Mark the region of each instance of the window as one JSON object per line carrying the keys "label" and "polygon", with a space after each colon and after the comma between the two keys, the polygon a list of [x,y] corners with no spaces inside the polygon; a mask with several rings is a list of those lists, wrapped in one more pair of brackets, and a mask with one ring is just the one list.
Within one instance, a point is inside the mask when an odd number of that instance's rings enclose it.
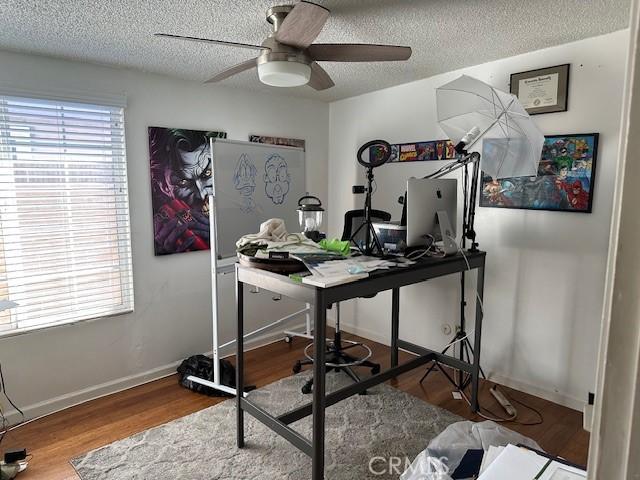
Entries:
{"label": "window", "polygon": [[129,312],[133,310],[133,288],[123,115],[123,108],[62,101],[0,95],[0,310],[11,301],[18,305],[0,312],[0,336],[35,329]]}

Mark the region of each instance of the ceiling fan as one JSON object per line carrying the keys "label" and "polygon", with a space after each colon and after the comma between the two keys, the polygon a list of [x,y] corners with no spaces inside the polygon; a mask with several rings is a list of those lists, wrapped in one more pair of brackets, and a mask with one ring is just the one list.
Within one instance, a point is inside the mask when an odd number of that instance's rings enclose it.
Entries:
{"label": "ceiling fan", "polygon": [[257,67],[260,81],[268,85],[282,87],[293,87],[307,84],[317,90],[325,90],[335,85],[329,75],[317,62],[319,61],[354,62],[403,61],[410,58],[412,51],[410,47],[402,46],[367,44],[313,44],[328,19],[330,11],[324,7],[308,1],[303,0],[293,5],[275,6],[267,10],[266,20],[273,25],[273,32],[260,45],[256,45],[163,33],[156,33],[155,36],[259,50],[260,54],[255,58],[246,61],[225,70],[210,78],[206,83],[218,82],[241,72]]}

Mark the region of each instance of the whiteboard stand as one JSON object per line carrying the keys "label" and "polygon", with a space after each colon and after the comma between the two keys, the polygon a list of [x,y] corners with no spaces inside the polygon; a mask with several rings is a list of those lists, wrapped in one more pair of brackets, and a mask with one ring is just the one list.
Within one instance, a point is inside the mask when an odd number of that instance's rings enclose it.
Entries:
{"label": "whiteboard stand", "polygon": [[305,324],[305,332],[299,332],[288,330],[284,331],[286,343],[291,343],[293,337],[299,337],[308,339],[313,341],[313,328],[311,320],[311,305],[308,303],[306,303]]}
{"label": "whiteboard stand", "polygon": [[[313,340],[313,329],[311,317],[311,305],[308,303],[306,303],[305,322],[305,331],[301,332],[290,330],[286,330],[283,332],[285,336],[284,339],[285,343],[291,343],[294,337],[298,337]],[[255,290],[251,290],[250,293],[259,293],[260,289],[258,287],[254,287]]]}
{"label": "whiteboard stand", "polygon": [[[235,343],[235,339],[220,345],[218,335],[219,312],[218,275],[235,272],[235,264],[219,265],[216,241],[216,221],[214,197],[210,195],[209,200],[210,232],[210,251],[212,271],[211,276],[212,314],[213,368],[214,376],[213,381],[191,375],[186,377],[186,380],[203,385],[230,395],[237,396],[237,390],[221,383],[220,361],[219,350]],[[290,342],[290,336],[303,336],[311,339],[311,306],[307,303],[304,308],[248,333],[242,337],[246,339],[293,319],[302,314],[306,315],[306,333],[290,332],[285,332]],[[244,391],[243,396],[248,395]]]}

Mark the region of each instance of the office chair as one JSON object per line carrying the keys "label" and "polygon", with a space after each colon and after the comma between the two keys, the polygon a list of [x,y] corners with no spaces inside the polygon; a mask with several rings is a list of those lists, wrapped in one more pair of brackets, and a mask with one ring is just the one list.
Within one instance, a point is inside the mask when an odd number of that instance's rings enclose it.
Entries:
{"label": "office chair", "polygon": [[[380,365],[369,360],[372,354],[368,346],[360,342],[342,340],[340,325],[340,305],[336,302],[336,320],[334,338],[327,340],[327,350],[325,360],[326,372],[334,371],[344,371],[355,383],[361,380],[351,367],[361,366],[371,369],[371,374],[375,375],[380,372]],[[360,233],[353,238],[353,234],[364,221],[364,209],[346,211],[342,238],[343,242],[351,240],[354,244],[359,241],[364,241],[365,232],[361,232],[363,239],[358,238]],[[293,374],[301,372],[303,366],[313,364],[312,356],[308,352],[313,344],[309,344],[305,349],[305,359],[297,361],[293,367]],[[378,210],[371,210],[371,216],[373,221],[390,221],[392,214]],[[360,347],[367,353],[360,358],[350,355],[345,351]],[[302,394],[310,394],[313,386],[313,378],[310,378],[302,388]],[[370,298],[376,295],[371,295],[365,298]]]}

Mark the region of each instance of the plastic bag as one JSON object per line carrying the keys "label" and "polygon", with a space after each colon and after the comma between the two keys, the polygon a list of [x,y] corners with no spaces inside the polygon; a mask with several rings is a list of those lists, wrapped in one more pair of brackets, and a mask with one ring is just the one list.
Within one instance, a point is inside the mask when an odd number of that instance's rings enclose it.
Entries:
{"label": "plastic bag", "polygon": [[452,472],[456,469],[468,449],[482,449],[486,451],[491,446],[505,446],[509,444],[521,444],[542,451],[539,445],[534,441],[518,433],[503,427],[492,421],[486,421],[479,423],[468,421],[453,423],[430,442],[426,449],[417,456],[409,469],[403,473],[399,480],[449,480],[450,476],[425,476],[424,472],[429,472],[434,460],[445,466],[446,472]]}

